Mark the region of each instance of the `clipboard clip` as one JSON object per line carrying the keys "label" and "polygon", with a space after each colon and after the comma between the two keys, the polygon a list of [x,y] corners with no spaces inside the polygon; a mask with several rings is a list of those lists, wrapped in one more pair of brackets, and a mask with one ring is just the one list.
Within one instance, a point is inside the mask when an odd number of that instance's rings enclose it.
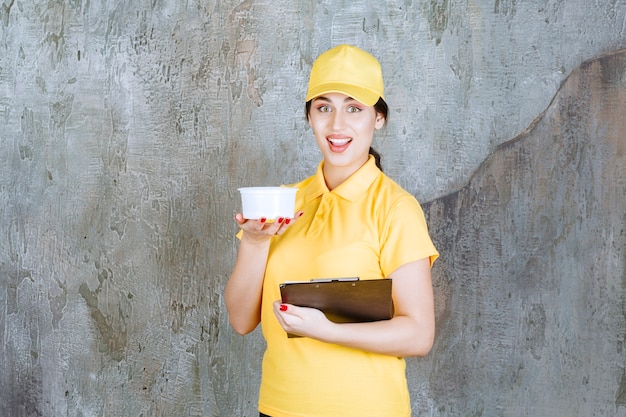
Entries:
{"label": "clipboard clip", "polygon": [[323,278],[311,279],[310,282],[317,283],[338,282],[349,282],[358,281],[361,279],[358,277],[346,277],[342,278]]}

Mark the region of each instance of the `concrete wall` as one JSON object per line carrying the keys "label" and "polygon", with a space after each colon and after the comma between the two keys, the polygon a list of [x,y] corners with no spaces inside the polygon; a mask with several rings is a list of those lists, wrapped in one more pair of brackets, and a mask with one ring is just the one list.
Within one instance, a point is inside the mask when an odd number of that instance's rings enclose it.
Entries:
{"label": "concrete wall", "polygon": [[435,348],[427,358],[409,360],[409,379],[416,416],[626,416],[625,128],[626,84],[624,52],[606,55],[626,47],[626,4],[619,1],[558,0],[544,1],[282,1],[3,1],[0,9],[0,416],[254,416],[263,342],[259,331],[243,339],[229,329],[221,295],[236,252],[232,214],[238,207],[237,186],[292,182],[311,174],[321,158],[302,114],[308,69],[319,52],[341,42],[357,43],[381,59],[392,117],[386,130],[375,140],[387,172],[423,202],[442,257],[434,269],[438,331]]}
{"label": "concrete wall", "polygon": [[428,375],[428,398],[419,409],[429,416],[431,405],[444,415],[537,416],[626,416],[626,117],[626,50],[586,62],[571,74],[549,107],[524,134],[497,148],[462,190],[425,204],[434,237],[444,255],[435,282],[438,305],[438,339],[428,365],[416,364],[415,379]]}

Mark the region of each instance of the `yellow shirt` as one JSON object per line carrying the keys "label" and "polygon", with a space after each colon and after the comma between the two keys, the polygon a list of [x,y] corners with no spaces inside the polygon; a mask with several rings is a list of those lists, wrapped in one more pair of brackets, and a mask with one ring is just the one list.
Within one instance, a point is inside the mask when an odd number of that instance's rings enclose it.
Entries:
{"label": "yellow shirt", "polygon": [[422,210],[416,199],[379,170],[372,159],[332,192],[326,186],[320,165],[315,175],[293,186],[298,188],[295,208],[304,212],[303,216],[282,235],[272,238],[263,289],[261,324],[267,347],[264,357],[258,410],[273,417],[397,417],[411,416],[410,401],[405,374],[404,358],[392,357],[321,342],[308,338],[288,338],[272,312],[272,303],[280,298],[279,284],[285,281],[306,281],[315,278],[350,277],[373,279],[386,277],[403,264],[429,257],[432,265],[438,254],[430,239]]}

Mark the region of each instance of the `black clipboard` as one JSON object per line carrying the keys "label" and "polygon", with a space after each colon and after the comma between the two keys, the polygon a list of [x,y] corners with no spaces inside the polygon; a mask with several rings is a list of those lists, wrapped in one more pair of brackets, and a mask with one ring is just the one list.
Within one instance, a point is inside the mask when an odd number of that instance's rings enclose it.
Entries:
{"label": "black clipboard", "polygon": [[280,289],[282,302],[298,306],[315,308],[321,310],[330,321],[341,323],[368,322],[391,319],[394,313],[392,297],[392,279],[388,278],[367,280],[362,280],[356,278],[341,278],[319,279],[301,282],[286,282],[279,285]]}

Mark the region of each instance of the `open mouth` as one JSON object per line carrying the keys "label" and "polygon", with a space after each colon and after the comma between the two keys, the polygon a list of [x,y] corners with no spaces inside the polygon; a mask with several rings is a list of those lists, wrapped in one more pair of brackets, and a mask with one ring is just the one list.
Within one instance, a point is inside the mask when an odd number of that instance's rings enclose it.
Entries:
{"label": "open mouth", "polygon": [[341,152],[343,151],[348,147],[352,140],[351,138],[327,138],[327,140],[330,146],[330,149],[334,152]]}

